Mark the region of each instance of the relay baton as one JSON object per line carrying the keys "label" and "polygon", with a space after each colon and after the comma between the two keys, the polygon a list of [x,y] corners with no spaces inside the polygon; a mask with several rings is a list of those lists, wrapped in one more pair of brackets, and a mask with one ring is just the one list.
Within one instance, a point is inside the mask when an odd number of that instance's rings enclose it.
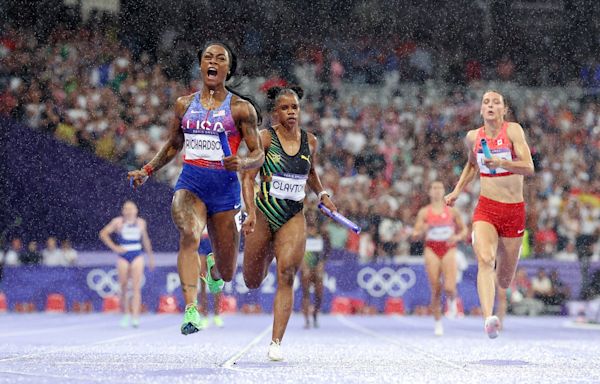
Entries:
{"label": "relay baton", "polygon": [[216,132],[218,132],[219,138],[223,152],[226,158],[232,155],[227,139],[227,136],[225,130],[226,129],[221,128]]}
{"label": "relay baton", "polygon": [[[486,140],[487,139],[483,138],[481,140],[481,144],[483,153],[486,158],[491,159],[492,157],[492,155]],[[495,169],[491,169],[490,172],[491,174],[495,174],[496,173]]]}
{"label": "relay baton", "polygon": [[[136,189],[134,185],[134,179],[133,177],[129,179],[130,188],[135,189]],[[147,176],[143,178],[143,182],[145,182],[148,178]],[[140,186],[141,188],[141,185]]]}
{"label": "relay baton", "polygon": [[341,214],[337,212],[333,212],[329,209],[322,203],[319,203],[318,206],[324,213],[338,223],[346,227],[351,230],[357,234],[361,233],[361,228],[356,224]]}

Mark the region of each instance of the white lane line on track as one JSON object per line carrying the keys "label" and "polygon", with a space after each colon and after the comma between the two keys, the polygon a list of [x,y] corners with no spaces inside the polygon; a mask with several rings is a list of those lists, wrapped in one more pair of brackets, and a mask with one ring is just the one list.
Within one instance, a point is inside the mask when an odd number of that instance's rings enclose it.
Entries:
{"label": "white lane line on track", "polygon": [[233,370],[241,370],[234,367],[233,366],[236,362],[238,360],[263,338],[271,331],[273,325],[270,325],[265,329],[258,335],[248,344],[242,349],[220,365],[223,368]]}
{"label": "white lane line on track", "polygon": [[95,378],[91,376],[82,377],[78,376],[66,376],[55,375],[44,373],[34,373],[24,372],[5,370],[0,370],[0,374],[6,374],[18,376],[22,376],[34,378],[43,378],[45,379],[50,378],[55,379],[76,381],[89,382],[103,382],[106,381],[102,378]]}
{"label": "white lane line on track", "polygon": [[600,324],[596,323],[582,323],[574,321],[566,321],[561,325],[565,328],[575,329],[588,330],[596,330],[596,331],[600,330]]}
{"label": "white lane line on track", "polygon": [[[33,330],[24,330],[5,333],[0,333],[0,338],[5,337],[26,336],[40,334],[46,334],[54,332],[61,332],[67,330],[71,330],[87,328],[92,326],[96,326],[99,321],[91,325],[88,321],[86,324],[78,324],[62,326],[47,326],[43,325],[37,329]],[[82,318],[78,321],[81,322]],[[89,320],[88,318],[84,320]]]}
{"label": "white lane line on track", "polygon": [[5,362],[12,361],[34,357],[49,354],[60,352],[66,352],[77,351],[78,349],[85,348],[92,346],[107,344],[124,340],[131,339],[143,336],[151,335],[164,330],[172,328],[170,324],[169,326],[164,327],[144,332],[136,332],[136,333],[123,336],[115,337],[103,340],[81,344],[50,349],[25,355],[21,355],[5,358],[0,359],[0,363]]}
{"label": "white lane line on track", "polygon": [[439,362],[452,368],[466,371],[470,370],[464,366],[459,365],[428,352],[420,348],[408,343],[399,341],[394,338],[387,337],[377,332],[371,330],[353,322],[341,315],[337,315],[337,320],[349,328],[353,329],[362,333],[391,344],[409,349],[424,356]]}
{"label": "white lane line on track", "polygon": [[[56,324],[43,323],[34,330],[20,330],[4,333],[0,333],[0,338],[5,337],[26,336],[40,334],[46,334],[52,332],[59,332],[67,330],[82,329],[90,327],[94,327],[101,325],[108,328],[113,324],[117,324],[116,317],[105,314],[94,314],[90,315],[86,314],[87,315],[66,316],[61,320],[73,320],[71,321],[66,321]],[[150,322],[154,322],[156,319],[151,317],[146,320]],[[27,322],[27,318],[23,318],[23,322]],[[31,320],[38,321],[39,317]],[[146,319],[142,318],[145,324]],[[85,324],[80,324],[81,322],[85,322]]]}

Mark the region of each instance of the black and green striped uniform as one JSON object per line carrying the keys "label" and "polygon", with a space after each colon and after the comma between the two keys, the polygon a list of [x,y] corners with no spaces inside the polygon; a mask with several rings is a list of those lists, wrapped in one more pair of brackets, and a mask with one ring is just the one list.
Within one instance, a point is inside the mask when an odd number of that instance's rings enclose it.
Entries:
{"label": "black and green striped uniform", "polygon": [[267,218],[271,231],[275,232],[288,221],[303,209],[304,188],[311,166],[310,148],[308,142],[308,133],[301,129],[301,143],[298,152],[293,156],[288,155],[283,148],[275,130],[270,126],[271,144],[265,155],[265,160],[260,170],[261,181],[260,188],[255,200],[258,207]]}

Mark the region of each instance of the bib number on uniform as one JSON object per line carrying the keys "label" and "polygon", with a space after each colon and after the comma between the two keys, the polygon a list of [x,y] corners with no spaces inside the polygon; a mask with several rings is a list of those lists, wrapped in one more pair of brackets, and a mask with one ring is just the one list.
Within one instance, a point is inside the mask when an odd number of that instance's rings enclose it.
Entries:
{"label": "bib number on uniform", "polygon": [[[487,174],[491,174],[491,170],[485,165],[484,161],[485,157],[483,153],[477,153],[477,162],[479,166],[481,173]],[[502,159],[512,161],[512,156],[510,151],[503,151],[501,152],[492,152],[492,156]],[[510,172],[503,168],[495,168],[495,174]]]}
{"label": "bib number on uniform", "polygon": [[185,156],[186,160],[192,160],[201,159],[211,161],[219,161],[223,158],[223,153],[218,135],[216,134],[187,134],[186,132],[184,145],[185,151]]}
{"label": "bib number on uniform", "polygon": [[429,229],[426,236],[426,240],[437,241],[446,241],[450,239],[454,233],[454,227],[450,226],[434,226]]}
{"label": "bib number on uniform", "polygon": [[297,201],[302,201],[305,197],[305,187],[307,179],[307,176],[303,175],[296,175],[287,174],[283,175],[273,175],[271,181],[269,192],[269,194],[275,198]]}

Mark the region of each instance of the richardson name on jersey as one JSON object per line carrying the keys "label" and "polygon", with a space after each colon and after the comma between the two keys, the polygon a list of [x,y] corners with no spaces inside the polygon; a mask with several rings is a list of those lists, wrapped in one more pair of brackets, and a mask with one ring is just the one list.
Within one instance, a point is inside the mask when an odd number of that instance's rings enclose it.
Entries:
{"label": "richardson name on jersey", "polygon": [[185,141],[186,148],[194,150],[221,150],[221,146],[220,141],[210,140],[211,139],[191,138],[186,138]]}

